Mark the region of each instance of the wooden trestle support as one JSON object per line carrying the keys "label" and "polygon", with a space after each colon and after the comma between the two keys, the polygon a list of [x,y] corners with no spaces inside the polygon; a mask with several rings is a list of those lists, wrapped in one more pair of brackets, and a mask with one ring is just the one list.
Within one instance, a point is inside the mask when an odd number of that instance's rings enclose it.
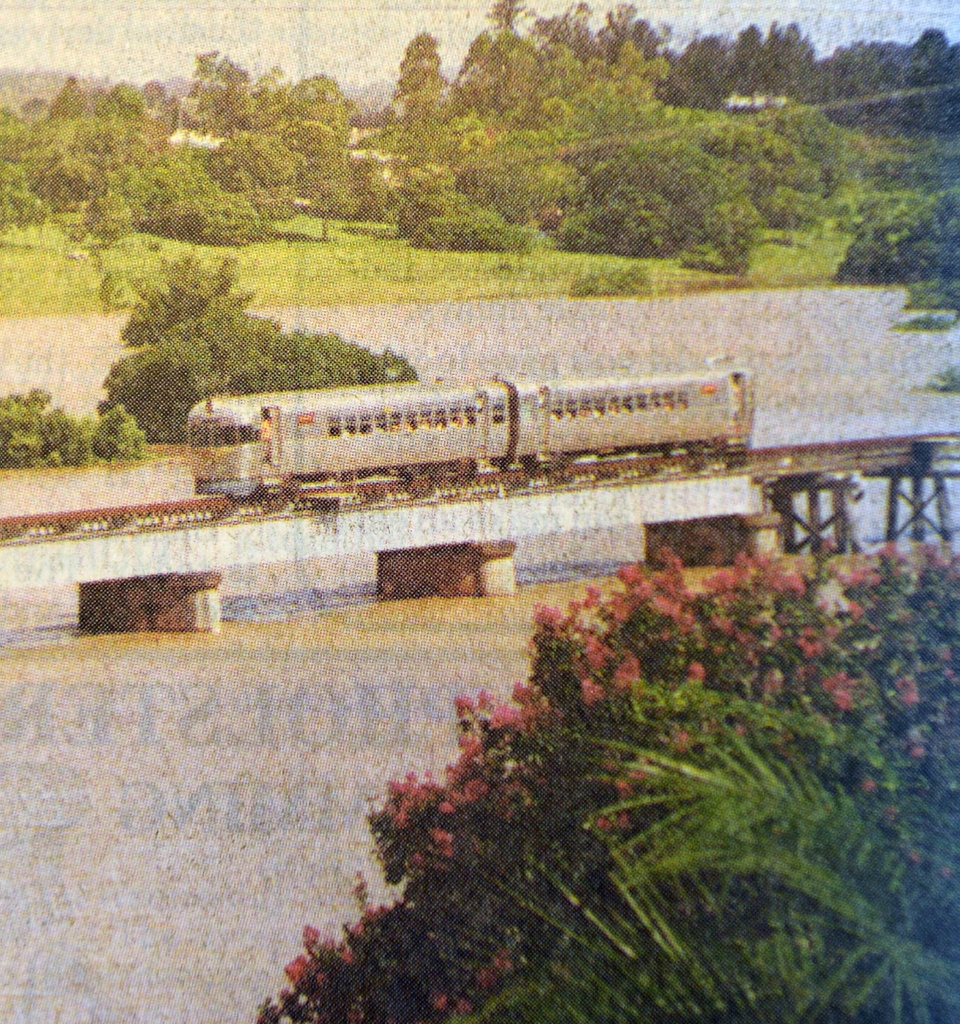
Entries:
{"label": "wooden trestle support", "polygon": [[[825,473],[805,473],[780,476],[765,483],[765,495],[771,509],[779,516],[782,547],[785,554],[814,553],[829,549],[841,553],[850,553],[859,550],[849,506],[851,502],[859,500],[861,491],[856,481],[848,475],[836,475]],[[825,514],[823,497],[829,498],[829,515]]]}
{"label": "wooden trestle support", "polygon": [[956,456],[945,453],[938,441],[916,441],[913,446],[913,456],[909,465],[892,467],[868,475],[888,480],[885,539],[893,543],[905,539],[920,543],[926,542],[929,535],[947,547],[952,543],[955,532],[946,480],[960,478],[960,467],[947,469],[951,461],[956,462]]}

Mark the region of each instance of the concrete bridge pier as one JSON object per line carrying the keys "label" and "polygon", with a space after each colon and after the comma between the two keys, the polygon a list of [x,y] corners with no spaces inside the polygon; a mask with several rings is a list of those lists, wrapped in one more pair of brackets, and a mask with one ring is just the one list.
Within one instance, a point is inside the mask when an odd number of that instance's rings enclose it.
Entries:
{"label": "concrete bridge pier", "polygon": [[390,600],[425,597],[508,596],[515,592],[514,541],[492,541],[449,544],[398,550],[381,551],[377,553],[377,597],[382,600]]}
{"label": "concrete bridge pier", "polygon": [[219,588],[222,575],[215,571],[183,574],[163,574],[88,582],[79,584],[79,630],[89,634],[146,631],[220,633],[221,614]]}
{"label": "concrete bridge pier", "polygon": [[763,513],[751,514],[708,517],[697,519],[648,524],[646,528],[646,560],[653,564],[661,563],[667,551],[673,552],[687,567],[731,565],[740,553],[765,554],[773,555],[781,552],[779,516]]}

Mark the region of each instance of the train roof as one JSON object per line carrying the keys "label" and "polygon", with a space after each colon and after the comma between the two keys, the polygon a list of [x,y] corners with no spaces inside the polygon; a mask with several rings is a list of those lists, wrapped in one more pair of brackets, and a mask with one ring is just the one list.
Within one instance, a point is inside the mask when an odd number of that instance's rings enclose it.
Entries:
{"label": "train roof", "polygon": [[[406,383],[367,385],[342,388],[276,392],[239,396],[216,396],[198,403],[191,411],[191,415],[240,416],[251,420],[259,419],[263,407],[276,406],[288,412],[374,410],[386,407],[402,408],[427,401],[471,402],[481,390],[507,382],[494,379],[469,383]],[[538,394],[543,387],[556,394],[579,394],[598,391],[622,391],[629,388],[691,386],[724,380],[734,373],[748,373],[741,368],[726,367],[697,373],[631,374],[590,378],[557,378],[546,382],[522,378],[514,382],[520,395]]]}

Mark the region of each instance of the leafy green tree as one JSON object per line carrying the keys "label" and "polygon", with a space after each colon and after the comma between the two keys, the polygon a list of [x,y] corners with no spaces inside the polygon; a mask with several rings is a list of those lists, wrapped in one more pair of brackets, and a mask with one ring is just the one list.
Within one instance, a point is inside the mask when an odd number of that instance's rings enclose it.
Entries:
{"label": "leafy green tree", "polygon": [[94,116],[102,118],[115,118],[123,121],[134,122],[140,121],[146,113],[146,103],[143,91],[127,84],[119,83],[97,98],[94,103]]}
{"label": "leafy green tree", "polygon": [[135,421],[120,404],[107,410],[99,417],[91,442],[92,453],[98,459],[105,461],[132,461],[144,457],[146,450],[146,440],[144,434]]}
{"label": "leafy green tree", "polygon": [[69,76],[58,94],[52,102],[46,117],[51,121],[68,121],[78,119],[88,115],[88,101],[76,76]]}
{"label": "leafy green tree", "polygon": [[0,231],[12,226],[23,227],[43,221],[46,211],[43,203],[28,187],[23,169],[16,165],[0,161]]}
{"label": "leafy green tree", "polygon": [[446,83],[440,72],[441,62],[436,38],[428,33],[420,33],[408,44],[401,62],[397,86],[394,94],[393,103],[402,124],[416,124],[436,118],[439,113],[440,102]]}
{"label": "leafy green tree", "polygon": [[141,458],[145,452],[143,435],[131,417],[120,407],[101,419],[71,417],[58,408],[50,409],[51,396],[42,390],[33,390],[25,395],[14,394],[0,400],[0,468],[23,468],[39,466],[81,466],[97,460],[108,461],[133,460]]}
{"label": "leafy green tree", "polygon": [[133,227],[133,215],[122,195],[114,191],[109,191],[100,196],[95,196],[87,205],[84,221],[87,230],[106,246],[110,246],[131,232]]}
{"label": "leafy green tree", "polygon": [[209,268],[194,255],[165,264],[158,281],[143,284],[139,300],[120,335],[125,344],[134,347],[159,344],[178,332],[181,340],[195,332],[200,321],[223,322],[225,331],[234,324],[235,318],[242,317],[254,294],[237,288],[237,269],[235,261],[223,260]]}
{"label": "leafy green tree", "polygon": [[883,284],[920,282],[930,279],[937,265],[938,250],[933,201],[912,191],[871,196],[862,206],[854,239],[837,273],[838,281],[849,283]]}
{"label": "leafy green tree", "polygon": [[253,110],[253,101],[251,95],[251,77],[247,71],[217,51],[211,51],[197,56],[190,96],[192,115],[203,130],[219,137],[228,137],[250,129]]}
{"label": "leafy green tree", "polygon": [[103,414],[121,405],[133,415],[150,441],[174,443],[183,442],[189,409],[202,399],[216,393],[248,394],[269,391],[348,386],[416,379],[409,363],[388,351],[379,356],[331,335],[318,335],[302,332],[284,333],[275,323],[244,312],[252,296],[237,289],[235,263],[225,260],[209,268],[192,256],[166,265],[158,283],[145,287],[121,337],[138,351],[114,364],[104,384],[108,398],[100,405]]}

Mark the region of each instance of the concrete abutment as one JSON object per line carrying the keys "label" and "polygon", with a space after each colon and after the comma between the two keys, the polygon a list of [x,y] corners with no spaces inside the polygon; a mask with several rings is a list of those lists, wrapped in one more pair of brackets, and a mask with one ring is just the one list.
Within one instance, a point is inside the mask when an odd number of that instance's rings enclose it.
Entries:
{"label": "concrete abutment", "polygon": [[79,602],[78,623],[81,633],[94,634],[143,631],[219,633],[221,621],[220,594],[221,573],[216,572],[163,574],[88,582],[79,584]]}
{"label": "concrete abutment", "polygon": [[479,543],[461,543],[377,552],[377,598],[383,600],[429,597],[508,596],[515,592],[514,541],[494,541]]}

